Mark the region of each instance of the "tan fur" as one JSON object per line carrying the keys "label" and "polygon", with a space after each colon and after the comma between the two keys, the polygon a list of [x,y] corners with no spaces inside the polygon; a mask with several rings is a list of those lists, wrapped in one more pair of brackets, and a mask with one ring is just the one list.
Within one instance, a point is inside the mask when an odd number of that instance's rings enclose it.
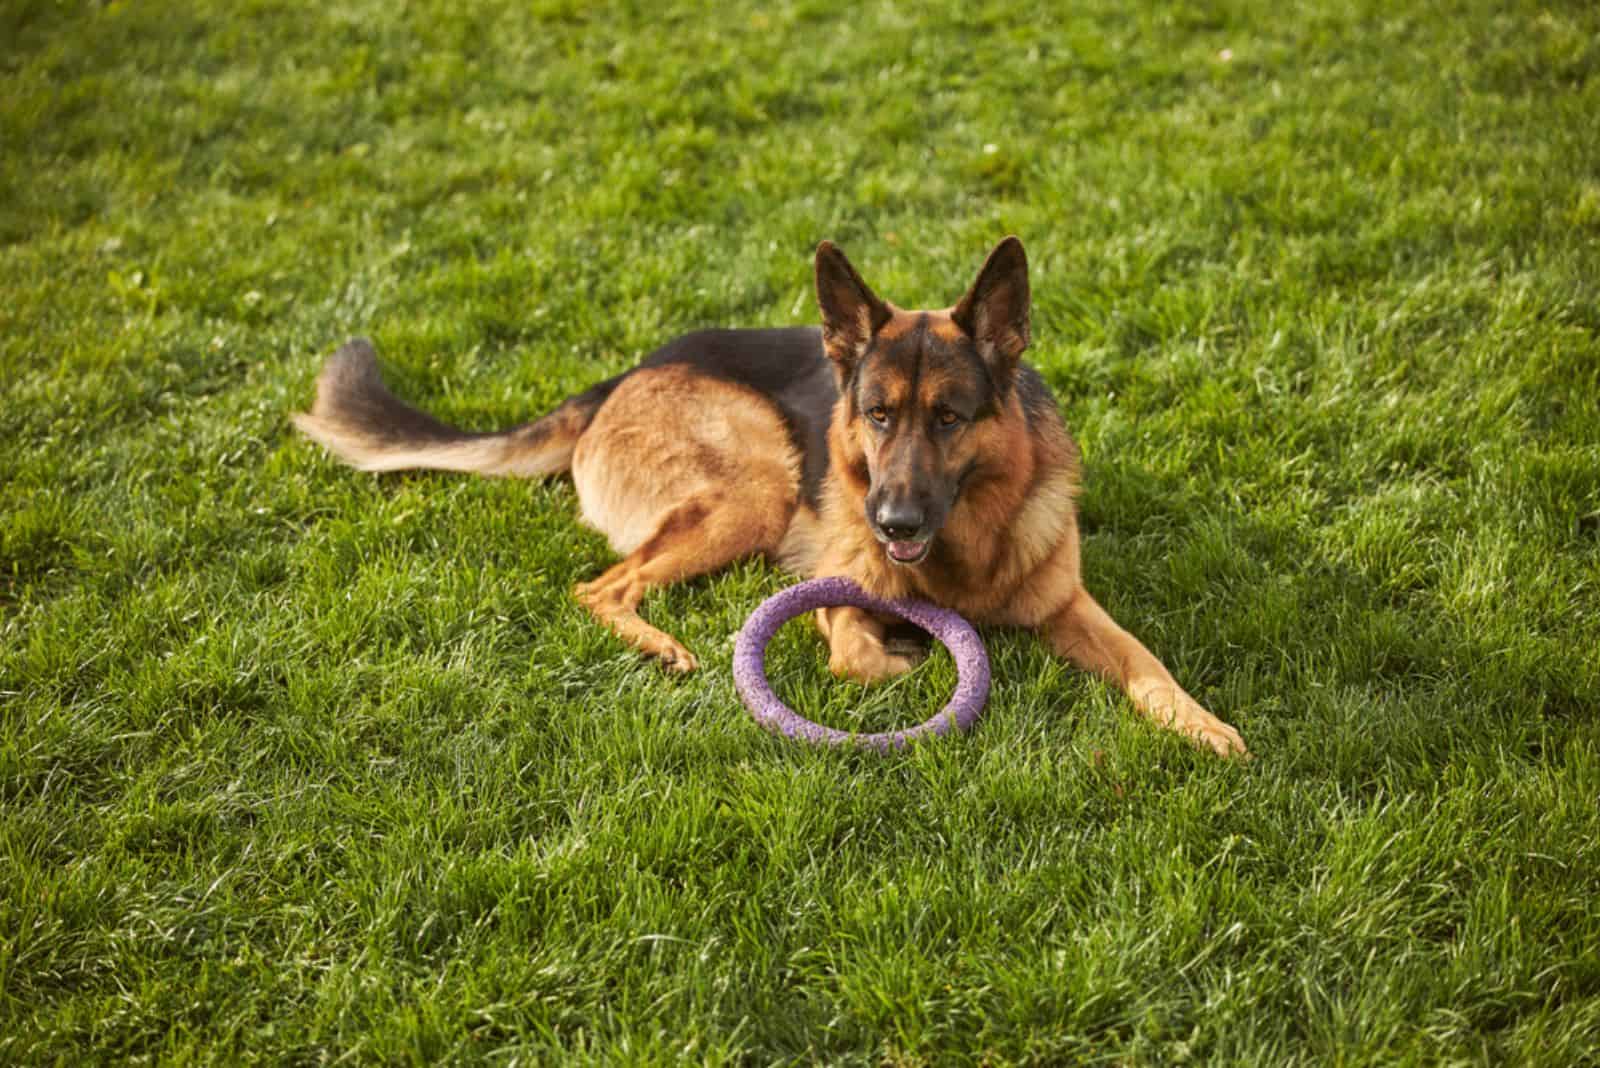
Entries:
{"label": "tan fur", "polygon": [[802,505],[796,508],[774,558],[777,565],[796,574],[805,575],[814,574],[825,547],[823,541],[826,533],[818,513],[810,507]]}
{"label": "tan fur", "polygon": [[919,321],[919,313],[906,311],[884,301],[885,310],[889,313],[889,317],[873,336],[882,341],[889,341],[907,335],[916,328]]}
{"label": "tan fur", "polygon": [[954,342],[961,340],[965,336],[960,327],[951,319],[950,314],[951,308],[938,311],[928,312],[930,328],[934,335],[944,340]]}
{"label": "tan fur", "polygon": [[769,517],[758,523],[770,535],[761,539],[760,551],[776,551],[798,498],[800,461],[779,414],[760,394],[737,385],[708,378],[680,365],[639,371],[624,381],[603,407],[576,445],[571,468],[585,523],[604,534],[618,553],[630,553],[654,532],[669,511],[690,499],[726,496],[734,486],[748,495],[750,511],[765,510],[778,517],[775,535]]}
{"label": "tan fur", "polygon": [[758,392],[698,375],[682,365],[640,371],[622,382],[577,443],[571,470],[585,522],[604,534],[624,559],[593,581],[576,587],[576,597],[600,620],[625,640],[678,671],[694,670],[698,661],[680,642],[638,617],[637,608],[649,589],[717,569],[738,558],[758,553],[779,557],[798,499],[800,462],[779,414]]}
{"label": "tan fur", "polygon": [[[688,497],[665,514],[654,532],[636,549],[594,581],[575,586],[574,595],[601,621],[628,643],[660,659],[672,671],[692,671],[698,666],[697,659],[680,642],[638,616],[637,609],[648,590],[709,572],[745,555],[774,551],[786,525],[783,515],[761,508],[762,500],[724,491]],[[774,498],[765,503],[773,505],[782,503]]]}
{"label": "tan fur", "polygon": [[1140,642],[1116,623],[1081,586],[1074,599],[1044,625],[1044,634],[1054,651],[1123,688],[1139,711],[1160,727],[1177,731],[1223,755],[1248,753],[1238,732],[1206,710],[1176,682],[1163,664]]}
{"label": "tan fur", "polygon": [[536,477],[565,470],[570,455],[570,450],[553,455],[529,454],[498,441],[446,443],[401,449],[387,448],[332,420],[320,419],[314,414],[297,414],[292,418],[298,429],[327,448],[355,469],[373,473],[420,469],[434,469],[493,476]]}

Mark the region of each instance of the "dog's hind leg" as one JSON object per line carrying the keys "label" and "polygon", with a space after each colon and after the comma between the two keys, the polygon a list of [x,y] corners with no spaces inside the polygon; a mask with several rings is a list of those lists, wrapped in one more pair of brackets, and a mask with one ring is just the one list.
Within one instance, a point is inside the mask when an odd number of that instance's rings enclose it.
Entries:
{"label": "dog's hind leg", "polygon": [[694,670],[697,660],[681,643],[639,616],[638,607],[649,589],[713,571],[741,557],[762,553],[777,557],[798,505],[799,460],[779,411],[751,390],[706,378],[685,367],[644,368],[622,382],[576,445],[571,468],[585,522],[604,534],[623,559],[593,581],[578,585],[573,592],[592,614],[625,641],[677,671]]}
{"label": "dog's hind leg", "polygon": [[629,644],[660,660],[667,669],[685,673],[698,667],[696,657],[677,640],[643,619],[636,611],[645,594],[653,588],[707,573],[739,558],[759,552],[771,552],[778,546],[788,519],[781,506],[776,513],[758,500],[705,494],[694,497],[669,510],[654,532],[641,545],[595,580],[577,585],[574,596],[599,620]]}

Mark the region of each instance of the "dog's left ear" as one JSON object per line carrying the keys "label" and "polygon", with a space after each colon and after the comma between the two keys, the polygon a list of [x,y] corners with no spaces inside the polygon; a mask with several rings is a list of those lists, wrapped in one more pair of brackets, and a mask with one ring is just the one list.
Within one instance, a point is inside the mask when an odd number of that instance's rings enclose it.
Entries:
{"label": "dog's left ear", "polygon": [[1030,292],[1026,254],[1020,239],[1009,235],[991,252],[972,287],[951,312],[952,319],[976,342],[980,354],[1002,388],[1009,384],[1021,354],[1030,343]]}

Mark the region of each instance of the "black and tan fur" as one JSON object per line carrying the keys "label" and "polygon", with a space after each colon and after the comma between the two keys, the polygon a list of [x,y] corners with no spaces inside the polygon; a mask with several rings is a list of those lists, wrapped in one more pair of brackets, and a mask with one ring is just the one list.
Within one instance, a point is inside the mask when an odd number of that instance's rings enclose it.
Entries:
{"label": "black and tan fur", "polygon": [[[1239,734],[1200,706],[1145,647],[1112,620],[1081,585],[1076,505],[1078,452],[1041,377],[1018,359],[1029,343],[1029,282],[1022,244],[1010,237],[995,248],[968,293],[949,310],[906,312],[876,297],[837,247],[824,241],[816,255],[816,283],[823,328],[703,331],[670,342],[631,371],[576,395],[539,420],[502,433],[473,434],[453,429],[398,401],[383,385],[371,345],[356,339],[337,351],[321,375],[313,411],[294,417],[301,430],[356,467],[373,471],[434,468],[498,475],[543,476],[570,471],[585,522],[604,534],[624,559],[574,592],[581,602],[621,638],[679,672],[697,666],[690,650],[637,613],[646,592],[759,553],[804,576],[847,575],[876,595],[925,597],[979,622],[1035,628],[1058,654],[1120,685],[1143,715],[1225,755],[1246,752]],[[900,674],[915,665],[879,619],[855,608],[819,610],[835,673],[869,681]]]}

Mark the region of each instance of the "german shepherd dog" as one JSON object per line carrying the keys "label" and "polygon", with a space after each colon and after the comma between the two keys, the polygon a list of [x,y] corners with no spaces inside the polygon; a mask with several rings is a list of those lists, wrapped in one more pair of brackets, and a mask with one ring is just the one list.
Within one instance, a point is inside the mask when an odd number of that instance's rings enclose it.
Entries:
{"label": "german shepherd dog", "polygon": [[[1075,499],[1079,483],[1078,451],[1041,376],[1018,360],[1030,341],[1030,290],[1024,246],[1013,236],[996,246],[966,294],[948,310],[905,311],[876,296],[836,245],[823,241],[814,259],[821,328],[706,330],[673,340],[633,369],[571,397],[536,421],[499,433],[468,433],[446,425],[396,400],[383,384],[371,344],[353,339],[330,358],[319,379],[313,411],[294,417],[300,429],[348,463],[368,472],[423,468],[530,477],[570,472],[585,522],[604,534],[623,560],[574,590],[578,601],[622,639],[680,673],[695,669],[697,660],[680,642],[637,614],[645,593],[759,553],[804,576],[846,576],[877,596],[926,598],[977,622],[1036,628],[1056,653],[1120,685],[1144,716],[1224,755],[1246,753],[1240,734],[1195,701],[1141,643],[1111,619],[1082,585]],[[917,659],[886,622],[854,607],[818,610],[834,673],[866,682],[912,669]]]}

